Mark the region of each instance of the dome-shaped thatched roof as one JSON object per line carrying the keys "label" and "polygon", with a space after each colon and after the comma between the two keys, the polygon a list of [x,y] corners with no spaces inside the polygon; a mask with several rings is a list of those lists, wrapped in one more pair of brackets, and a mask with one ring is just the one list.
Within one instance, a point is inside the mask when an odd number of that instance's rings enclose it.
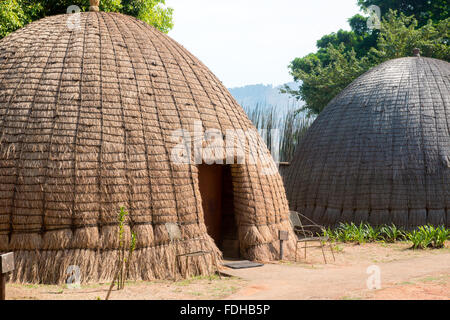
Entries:
{"label": "dome-shaped thatched roof", "polygon": [[[137,233],[138,243],[130,273],[131,278],[146,279],[171,277],[176,254],[196,250],[218,250],[206,230],[199,187],[198,168],[195,164],[177,164],[170,160],[171,151],[179,142],[173,138],[174,130],[181,129],[191,132],[195,121],[202,121],[205,130],[212,128],[224,131],[233,129],[246,131],[254,128],[242,109],[216,77],[198,60],[175,41],[139,20],[122,14],[89,12],[80,14],[79,28],[75,16],[63,15],[49,17],[31,24],[0,41],[0,251],[15,251],[17,265],[15,279],[26,281],[59,282],[65,279],[68,265],[79,265],[83,281],[111,279],[117,251],[117,213],[122,205],[129,211],[129,228]],[[288,208],[281,179],[278,174],[261,173],[261,164],[246,164],[231,164],[233,203],[241,254],[246,258],[273,259],[278,257],[278,230],[289,229]],[[178,244],[170,244],[168,222],[179,225],[182,241]],[[202,273],[211,267],[211,259],[208,264],[198,263]]]}
{"label": "dome-shaped thatched roof", "polygon": [[430,58],[410,57],[388,61],[366,72],[334,98],[318,117],[297,148],[295,156],[286,174],[285,183],[290,206],[293,210],[302,211],[318,222],[328,225],[333,225],[340,221],[368,221],[374,224],[394,223],[400,226],[411,227],[428,223],[450,225],[450,63]]}

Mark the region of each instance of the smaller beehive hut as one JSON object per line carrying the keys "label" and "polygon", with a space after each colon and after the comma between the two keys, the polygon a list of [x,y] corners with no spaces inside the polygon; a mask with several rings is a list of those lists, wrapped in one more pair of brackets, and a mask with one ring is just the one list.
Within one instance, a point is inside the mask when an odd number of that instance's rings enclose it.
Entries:
{"label": "smaller beehive hut", "polygon": [[368,222],[375,225],[394,223],[399,226],[410,228],[428,223],[450,227],[450,64],[436,59],[415,56],[387,61],[363,74],[332,100],[315,121],[297,148],[294,158],[285,175],[285,184],[291,209],[301,212],[321,224],[332,226],[340,222]]}
{"label": "smaller beehive hut", "polygon": [[[247,140],[246,146],[259,145],[266,161],[227,161],[210,165],[194,161],[195,152],[188,154],[189,145],[179,156],[188,155],[189,162],[174,161],[172,152],[180,146],[180,132],[191,133],[198,122],[202,130],[213,129],[217,132],[257,132],[241,108],[222,84],[202,63],[179,44],[154,28],[132,17],[115,13],[87,12],[77,15],[57,15],[34,22],[0,40],[0,252],[14,251],[16,260],[15,281],[57,283],[65,281],[72,265],[78,267],[82,282],[112,280],[119,250],[117,215],[121,206],[129,210],[124,233],[136,232],[137,242],[128,277],[143,280],[174,278],[173,269],[180,276],[202,274],[213,270],[213,255],[219,260],[226,251],[251,260],[273,260],[279,257],[278,231],[290,229],[288,207],[283,184],[267,149],[257,134]],[[208,251],[214,254],[196,258],[175,260],[175,255],[197,251]],[[291,232],[291,241],[285,241],[285,259],[293,255],[294,237]]]}

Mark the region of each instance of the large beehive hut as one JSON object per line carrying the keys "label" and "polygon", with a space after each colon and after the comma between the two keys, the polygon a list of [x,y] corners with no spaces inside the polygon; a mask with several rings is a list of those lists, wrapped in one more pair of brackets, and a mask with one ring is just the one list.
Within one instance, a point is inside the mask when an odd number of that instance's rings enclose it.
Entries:
{"label": "large beehive hut", "polygon": [[[172,39],[135,18],[115,13],[87,12],[78,16],[64,15],[52,16],[30,24],[0,41],[0,252],[14,251],[16,262],[15,281],[57,283],[66,279],[68,265],[80,266],[82,281],[95,281],[112,279],[118,251],[117,214],[122,205],[129,211],[126,233],[131,230],[137,234],[137,246],[128,277],[136,279],[169,278],[175,261],[175,254],[203,250],[213,250],[219,259],[221,254],[217,247],[222,239],[213,239],[205,219],[198,165],[173,163],[170,158],[171,150],[177,143],[172,136],[174,130],[181,129],[191,132],[194,121],[202,121],[204,128],[249,130],[255,129],[242,109],[216,77],[198,60]],[[212,165],[205,179],[207,188],[217,173],[223,175],[222,206],[223,232],[238,244],[241,256],[248,259],[267,260],[278,258],[278,230],[289,230],[288,207],[280,175],[263,173],[261,162],[234,164],[221,171]],[[182,259],[176,270],[184,276],[187,267],[202,274],[213,267],[211,256],[207,256],[207,261],[193,259],[188,267]],[[175,223],[181,231],[181,241],[171,242],[167,223]],[[291,254],[293,243],[289,242],[285,248],[286,255]],[[268,166],[274,166],[271,157]]]}
{"label": "large beehive hut", "polygon": [[450,226],[450,64],[444,61],[416,56],[387,61],[363,74],[332,100],[315,121],[298,147],[294,158],[285,176],[285,184],[291,209],[302,212],[316,221],[326,225],[335,225],[339,222],[368,222],[376,225],[393,223],[397,225],[410,228],[427,223]]}

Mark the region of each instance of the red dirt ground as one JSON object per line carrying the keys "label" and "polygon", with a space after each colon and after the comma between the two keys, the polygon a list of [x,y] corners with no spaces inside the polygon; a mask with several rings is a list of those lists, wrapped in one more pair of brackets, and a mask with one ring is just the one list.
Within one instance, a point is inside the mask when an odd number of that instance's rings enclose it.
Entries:
{"label": "red dirt ground", "polygon": [[[331,251],[325,251],[329,264],[324,264],[320,250],[307,249],[307,261],[267,263],[261,268],[234,270],[223,267],[221,271],[233,276],[220,279],[216,276],[211,281],[206,277],[180,281],[129,282],[124,290],[112,292],[111,299],[283,299],[439,299],[450,300],[450,250],[447,242],[447,248],[436,250],[410,250],[408,243],[386,244],[377,243],[364,245],[342,244],[337,245],[336,261],[332,262]],[[66,299],[104,299],[110,284],[87,284],[78,289],[69,289],[64,286],[30,285],[7,284],[7,299],[48,299],[53,300]],[[369,276],[367,268],[374,265],[380,269],[381,289],[369,290],[366,283]]]}

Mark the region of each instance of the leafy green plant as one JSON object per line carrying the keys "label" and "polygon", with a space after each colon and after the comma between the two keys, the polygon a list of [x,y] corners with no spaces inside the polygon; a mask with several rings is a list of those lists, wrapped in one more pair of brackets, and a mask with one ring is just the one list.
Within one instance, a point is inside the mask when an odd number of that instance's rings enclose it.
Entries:
{"label": "leafy green plant", "polygon": [[445,242],[448,240],[450,240],[450,229],[447,229],[443,226],[438,227],[435,232],[434,245],[435,248],[442,248],[445,246]]}
{"label": "leafy green plant", "polygon": [[328,228],[323,230],[322,233],[323,237],[330,239],[332,241],[336,242],[337,240],[336,234],[329,226]]}
{"label": "leafy green plant", "polygon": [[108,300],[113,287],[117,279],[117,289],[120,290],[124,288],[126,279],[128,273],[133,252],[135,251],[137,241],[137,237],[135,233],[131,231],[131,240],[130,245],[128,249],[128,255],[126,258],[125,235],[125,231],[126,217],[128,214],[124,207],[121,207],[118,216],[118,229],[119,251],[116,270],[114,278],[107,293],[106,300]]}
{"label": "leafy green plant", "polygon": [[444,226],[436,227],[431,225],[422,226],[418,227],[418,229],[413,231],[408,234],[408,238],[413,244],[412,248],[414,249],[437,248],[441,248],[445,246],[445,242],[450,238],[450,230],[443,227]]}
{"label": "leafy green plant", "polygon": [[380,228],[376,227],[372,227],[370,224],[361,223],[357,225],[353,222],[349,224],[347,223],[340,223],[338,227],[334,230],[328,229],[325,233],[332,239],[342,242],[354,242],[358,244],[363,244],[367,242],[371,242],[378,241],[380,237]]}
{"label": "leafy green plant", "polygon": [[381,237],[380,227],[372,227],[371,225],[367,224],[364,225],[364,226],[366,234],[366,238],[367,238],[369,242],[375,242],[381,240],[380,235]]}
{"label": "leafy green plant", "polygon": [[369,240],[367,237],[367,229],[365,225],[363,224],[357,225],[353,223],[352,222],[350,230],[352,234],[353,241],[357,243],[357,244],[361,244],[365,243]]}
{"label": "leafy green plant", "polygon": [[408,240],[412,242],[412,248],[416,249],[435,248],[442,248],[445,246],[445,242],[450,239],[450,229],[446,229],[444,226],[436,227],[429,225],[421,226],[414,230],[410,231],[406,231],[398,227],[393,224],[389,225],[383,225],[378,227],[374,227],[366,223],[361,223],[357,225],[353,223],[340,223],[339,226],[333,229],[329,228],[323,231],[323,235],[328,237],[333,241],[338,242],[363,244],[369,242],[374,242],[381,241],[387,243],[393,243],[399,241],[404,241]]}
{"label": "leafy green plant", "polygon": [[125,254],[125,246],[124,231],[125,219],[128,214],[129,213],[125,211],[124,207],[121,207],[118,215],[119,231],[118,229],[119,243],[119,253],[118,262],[119,268],[118,279],[117,288],[118,290],[122,289],[122,284],[124,281],[124,276]]}
{"label": "leafy green plant", "polygon": [[137,242],[136,234],[133,232],[131,232],[131,241],[129,249],[128,256],[124,261],[125,265],[125,269],[124,274],[122,277],[121,289],[123,289],[125,285],[125,283],[126,275],[128,274],[130,265],[130,262],[132,258],[133,253],[136,247],[136,240]]}
{"label": "leafy green plant", "polygon": [[431,239],[429,235],[426,231],[422,230],[421,231],[419,227],[419,230],[415,230],[409,233],[408,234],[408,240],[410,240],[413,244],[413,249],[423,249],[427,247],[431,243]]}
{"label": "leafy green plant", "polygon": [[401,241],[406,239],[406,233],[393,224],[389,225],[391,226],[382,226],[380,229],[380,236],[385,242],[389,243],[393,243],[397,241]]}

